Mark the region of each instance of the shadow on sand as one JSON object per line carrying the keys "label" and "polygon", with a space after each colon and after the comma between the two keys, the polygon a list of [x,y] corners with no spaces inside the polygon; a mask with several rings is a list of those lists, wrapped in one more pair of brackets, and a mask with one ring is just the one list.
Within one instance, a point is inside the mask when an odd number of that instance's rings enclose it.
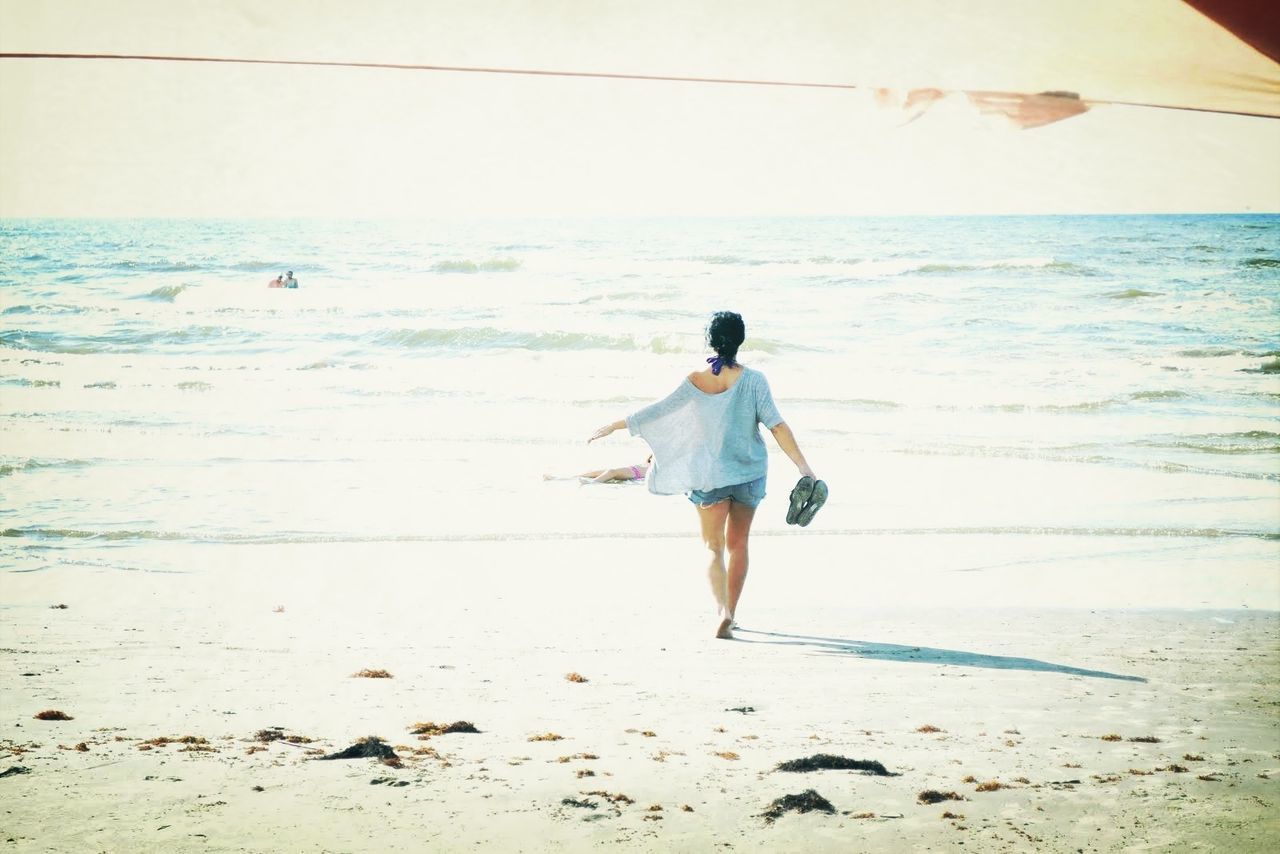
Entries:
{"label": "shadow on sand", "polygon": [[[815,637],[748,629],[738,627],[733,630],[737,640],[748,642],[809,647],[820,653],[853,656],[877,660],[921,663],[997,669],[1060,673],[1069,675],[1135,682],[1146,682],[1146,678],[1074,667],[1027,658],[989,655],[963,651],[832,638]],[[742,637],[743,634],[756,635],[759,639]]]}

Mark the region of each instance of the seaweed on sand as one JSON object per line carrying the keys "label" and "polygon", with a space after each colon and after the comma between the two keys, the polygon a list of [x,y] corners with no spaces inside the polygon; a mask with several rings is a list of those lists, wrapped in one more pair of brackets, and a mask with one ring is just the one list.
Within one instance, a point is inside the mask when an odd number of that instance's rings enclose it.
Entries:
{"label": "seaweed on sand", "polygon": [[207,746],[207,739],[190,735],[177,737],[169,737],[163,736],[140,741],[138,744],[139,748],[163,747],[172,744],[181,744],[189,746]]}
{"label": "seaweed on sand", "polygon": [[944,792],[930,789],[919,792],[917,798],[918,802],[922,804],[934,804],[949,800],[966,800],[963,796],[955,792]]}
{"label": "seaweed on sand", "polygon": [[317,757],[321,760],[331,760],[365,758],[375,758],[386,760],[399,760],[392,747],[379,737],[375,736],[369,736],[360,739],[349,747],[341,751]]}
{"label": "seaweed on sand", "polygon": [[264,743],[268,743],[276,741],[281,741],[296,745],[309,744],[315,741],[309,737],[298,735],[289,735],[280,727],[271,727],[266,729],[260,730],[254,735],[252,740]]}
{"label": "seaweed on sand", "polygon": [[72,720],[73,717],[59,710],[50,709],[41,711],[34,715],[34,719],[45,720]]}
{"label": "seaweed on sand", "polygon": [[834,815],[835,809],[832,804],[813,789],[809,789],[799,794],[790,794],[774,800],[762,815],[768,823],[772,823],[786,813],[791,811],[805,813],[812,811],[819,811]]}
{"label": "seaweed on sand", "polygon": [[797,772],[801,773],[822,770],[858,770],[877,776],[893,776],[882,763],[872,760],[851,759],[843,756],[827,754],[816,754],[806,758],[786,761],[778,764],[776,770],[787,772]]}
{"label": "seaweed on sand", "polygon": [[454,733],[469,733],[476,734],[480,732],[470,721],[457,721],[447,724],[439,724],[432,722],[417,722],[410,729],[411,733],[421,736],[424,740],[432,736]]}
{"label": "seaweed on sand", "polygon": [[595,790],[591,791],[584,791],[580,793],[589,796],[598,796],[608,801],[615,806],[619,804],[629,805],[634,804],[634,799],[622,793],[613,793],[603,790]]}

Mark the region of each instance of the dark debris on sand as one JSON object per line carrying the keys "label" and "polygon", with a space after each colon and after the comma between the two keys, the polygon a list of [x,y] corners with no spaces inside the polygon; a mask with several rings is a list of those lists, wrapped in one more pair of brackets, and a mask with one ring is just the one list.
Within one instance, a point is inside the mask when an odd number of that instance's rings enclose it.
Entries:
{"label": "dark debris on sand", "polygon": [[819,811],[831,814],[835,812],[834,806],[813,789],[809,789],[799,794],[791,794],[774,800],[762,815],[768,823],[772,823],[786,813],[791,811],[805,813],[812,811]]}
{"label": "dark debris on sand", "polygon": [[590,800],[580,800],[567,797],[562,799],[561,804],[564,806],[568,806],[577,808],[598,809],[598,803]]}
{"label": "dark debris on sand", "polygon": [[22,766],[11,766],[10,768],[0,773],[0,778],[30,773],[30,769]]}
{"label": "dark debris on sand", "polygon": [[411,733],[426,738],[433,736],[454,733],[468,733],[477,734],[481,732],[469,721],[456,721],[448,724],[437,724],[433,722],[423,722],[415,723],[410,729]]}
{"label": "dark debris on sand", "polygon": [[853,770],[862,771],[875,776],[894,776],[880,762],[872,760],[859,760],[831,754],[815,754],[810,757],[782,762],[776,766],[776,770],[787,772],[808,772],[820,770]]}
{"label": "dark debris on sand", "polygon": [[332,760],[366,758],[375,758],[385,760],[398,760],[399,758],[390,745],[377,736],[369,736],[359,740],[354,744],[344,750],[315,758],[322,760]]}
{"label": "dark debris on sand", "polygon": [[917,798],[918,802],[922,804],[936,804],[944,801],[951,800],[961,801],[966,799],[963,796],[955,792],[943,792],[931,789],[919,792]]}
{"label": "dark debris on sand", "polygon": [[313,742],[313,739],[304,736],[287,734],[282,727],[271,727],[266,729],[260,730],[253,736],[252,740],[257,742],[268,743],[276,741],[282,741],[294,744],[308,744]]}
{"label": "dark debris on sand", "polygon": [[60,721],[73,720],[72,716],[68,715],[60,710],[48,709],[39,712],[33,716],[35,719],[44,720],[58,720]]}

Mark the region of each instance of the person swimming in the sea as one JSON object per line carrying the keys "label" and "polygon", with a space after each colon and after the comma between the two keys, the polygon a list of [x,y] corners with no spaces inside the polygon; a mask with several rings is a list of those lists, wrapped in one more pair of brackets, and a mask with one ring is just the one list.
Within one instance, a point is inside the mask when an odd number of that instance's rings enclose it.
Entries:
{"label": "person swimming in the sea", "polygon": [[549,474],[544,474],[543,479],[547,481],[577,479],[581,484],[627,482],[639,482],[644,480],[647,474],[653,458],[651,453],[643,463],[616,468],[593,470],[570,476],[560,476]]}

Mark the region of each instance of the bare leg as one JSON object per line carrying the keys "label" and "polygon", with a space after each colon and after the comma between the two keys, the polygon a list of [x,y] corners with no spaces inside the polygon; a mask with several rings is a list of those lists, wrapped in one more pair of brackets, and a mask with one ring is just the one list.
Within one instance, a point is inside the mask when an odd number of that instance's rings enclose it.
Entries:
{"label": "bare leg", "polygon": [[710,553],[708,576],[712,592],[717,604],[717,614],[725,618],[726,625],[721,629],[726,631],[729,620],[727,613],[728,591],[728,583],[724,558],[726,522],[732,502],[725,500],[708,507],[697,507],[699,516],[703,541]]}
{"label": "bare leg", "polygon": [[732,501],[726,524],[726,542],[728,550],[727,593],[727,614],[731,620],[736,616],[738,603],[744,587],[749,565],[748,538],[756,509]]}

